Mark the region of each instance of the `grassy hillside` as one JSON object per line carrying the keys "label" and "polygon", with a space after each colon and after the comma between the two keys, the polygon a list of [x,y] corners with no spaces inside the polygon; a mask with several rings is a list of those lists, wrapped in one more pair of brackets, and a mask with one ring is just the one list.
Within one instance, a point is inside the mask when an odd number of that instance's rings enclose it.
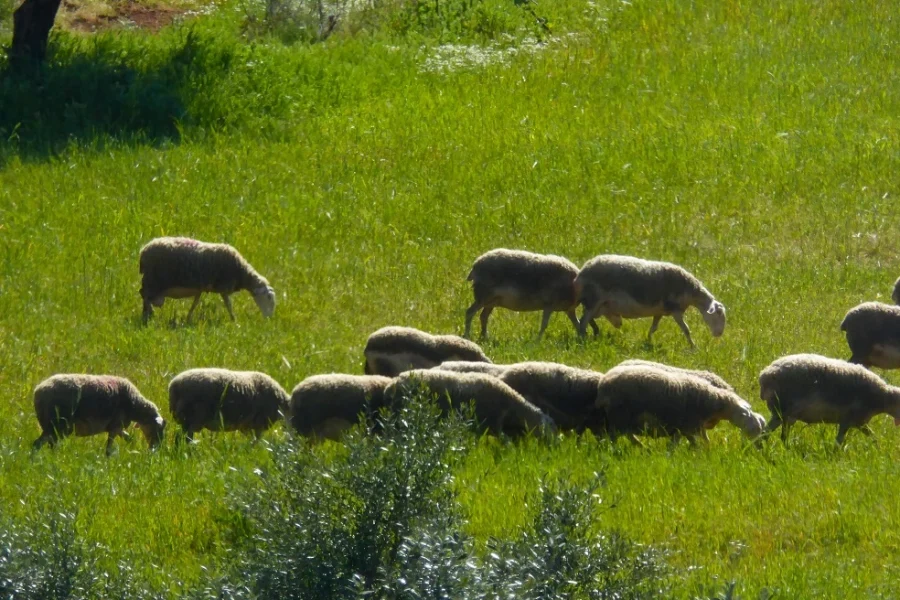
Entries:
{"label": "grassy hillside", "polygon": [[[717,371],[762,412],[755,376],[782,354],[811,351],[842,358],[849,355],[838,326],[845,311],[862,300],[887,299],[900,270],[898,22],[889,3],[596,1],[570,0],[537,5],[555,32],[536,45],[541,30],[521,9],[487,1],[462,12],[466,35],[394,16],[312,45],[249,36],[241,6],[220,5],[216,13],[160,33],[62,34],[41,81],[0,80],[0,396],[0,514],[22,520],[52,506],[78,504],[78,532],[124,556],[140,557],[139,577],[153,587],[195,581],[222,563],[243,534],[227,496],[229,489],[260,484],[253,471],[270,464],[270,449],[235,435],[204,436],[189,453],[171,446],[151,456],[138,440],[107,461],[99,438],[69,439],[58,450],[29,454],[38,430],[30,400],[33,386],[54,372],[108,372],[127,376],[167,413],[167,380],[187,367],[215,366],[266,371],[289,388],[314,372],[361,372],[364,338],[383,324],[404,324],[436,332],[460,332],[471,293],[464,279],[473,258],[502,245],[564,255],[579,264],[602,252],[676,261],[694,272],[729,310],[725,336],[714,341],[696,311],[687,316],[699,349],[691,353],[675,323],[664,321],[651,346],[644,343],[649,321],[633,321],[580,344],[566,318],[555,316],[542,343],[535,340],[540,316],[495,311],[485,350],[497,363],[539,358],[603,370],[626,358],[641,357]],[[710,448],[668,450],[662,441],[642,450],[591,439],[512,445],[481,441],[455,479],[477,539],[514,536],[529,520],[529,502],[545,472],[570,473],[576,481],[602,469],[606,476],[604,523],[641,542],[663,547],[684,577],[680,598],[733,579],[743,597],[897,597],[900,541],[900,434],[884,418],[876,423],[877,440],[851,434],[846,449],[836,450],[830,427],[797,427],[787,449],[774,439],[756,451],[726,424],[712,432]],[[143,243],[165,233],[233,243],[278,290],[275,317],[264,321],[247,295],[235,297],[236,325],[216,297],[205,298],[192,325],[181,324],[189,304],[168,301],[149,327],[141,327],[137,253]],[[287,435],[278,428],[268,438],[275,445]]]}

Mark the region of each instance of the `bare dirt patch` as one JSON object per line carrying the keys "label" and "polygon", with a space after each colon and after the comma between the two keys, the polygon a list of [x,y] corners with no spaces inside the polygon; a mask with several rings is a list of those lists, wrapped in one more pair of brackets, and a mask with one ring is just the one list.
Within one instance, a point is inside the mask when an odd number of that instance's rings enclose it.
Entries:
{"label": "bare dirt patch", "polygon": [[84,32],[95,32],[110,29],[136,28],[156,32],[190,12],[187,8],[182,8],[163,5],[150,5],[127,1],[94,2],[94,1],[82,2],[78,0],[64,0],[60,8],[57,23],[67,29]]}

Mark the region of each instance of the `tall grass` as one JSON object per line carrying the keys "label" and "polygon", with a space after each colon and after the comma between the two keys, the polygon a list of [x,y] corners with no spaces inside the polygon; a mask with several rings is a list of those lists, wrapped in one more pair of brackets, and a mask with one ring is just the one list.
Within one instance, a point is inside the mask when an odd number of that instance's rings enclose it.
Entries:
{"label": "tall grass", "polygon": [[[104,55],[83,70],[97,91],[88,93],[61,85],[45,90],[68,103],[49,103],[14,86],[42,83],[1,83],[4,167],[0,174],[0,366],[0,513],[19,523],[35,516],[42,498],[77,507],[76,530],[117,557],[141,556],[134,577],[149,589],[202,580],[246,540],[226,499],[232,490],[250,487],[274,461],[269,446],[231,435],[203,435],[189,454],[170,447],[150,456],[139,440],[106,461],[99,439],[68,439],[59,449],[30,455],[29,445],[38,434],[29,396],[36,382],[57,371],[111,372],[127,376],[166,412],[167,379],[187,367],[216,366],[267,371],[289,388],[312,373],[361,371],[361,350],[368,332],[390,323],[458,334],[471,293],[463,279],[473,258],[489,248],[505,246],[566,255],[578,264],[605,251],[676,261],[692,270],[729,309],[725,337],[711,340],[696,312],[687,315],[699,348],[690,353],[677,326],[663,322],[651,346],[644,342],[649,322],[635,321],[580,344],[566,319],[555,316],[542,343],[535,340],[539,316],[496,311],[485,350],[497,363],[539,358],[605,370],[624,358],[641,357],[718,371],[761,411],[756,375],[781,354],[810,351],[848,357],[838,325],[845,311],[862,300],[887,299],[897,273],[898,69],[894,55],[898,23],[885,3],[592,2],[540,3],[558,35],[532,51],[516,37],[478,45],[479,57],[439,69],[425,68],[447,40],[436,35],[374,33],[333,35],[323,44],[303,45],[239,37],[241,12],[225,6],[215,18],[153,37],[136,34],[84,39],[60,35],[44,81],[77,82],[80,56]],[[735,580],[740,597],[895,597],[898,591],[897,431],[878,420],[876,441],[850,434],[846,450],[834,450],[829,427],[799,427],[787,448],[772,440],[760,451],[746,447],[735,430],[721,426],[708,449],[668,451],[663,442],[641,451],[588,438],[512,445],[481,439],[453,473],[461,504],[470,514],[466,531],[478,542],[517,539],[534,519],[532,499],[546,473],[567,473],[580,482],[596,471],[606,473],[602,525],[669,552],[668,562],[686,577],[672,593],[687,599]],[[205,299],[192,326],[181,323],[188,306],[168,301],[148,328],[139,325],[137,253],[143,242],[165,233],[233,243],[276,288],[279,302],[273,319],[264,320],[247,297],[235,296],[236,325],[216,298]],[[109,89],[102,64],[133,74]],[[91,116],[90,101],[107,99],[116,110]],[[267,437],[275,445],[286,436],[279,428]],[[163,73],[160,88],[146,74]]]}

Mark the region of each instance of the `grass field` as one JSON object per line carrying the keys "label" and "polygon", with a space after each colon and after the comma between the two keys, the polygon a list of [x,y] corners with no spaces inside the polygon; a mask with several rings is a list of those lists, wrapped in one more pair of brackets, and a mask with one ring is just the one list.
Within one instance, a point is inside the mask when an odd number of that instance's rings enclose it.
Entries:
{"label": "grass field", "polygon": [[[78,533],[136,561],[148,587],[194,581],[224,562],[238,535],[227,495],[235,487],[260,485],[252,472],[269,464],[269,449],[239,436],[203,434],[190,453],[168,446],[152,456],[140,440],[105,459],[100,438],[68,439],[57,451],[29,452],[39,432],[30,398],[34,385],[56,371],[124,374],[165,411],[168,379],[198,365],[263,370],[290,388],[312,373],[362,371],[362,347],[369,332],[389,323],[460,334],[471,293],[464,279],[473,258],[493,247],[512,247],[565,255],[578,264],[602,252],[676,261],[695,273],[729,310],[725,336],[712,340],[696,311],[687,318],[699,348],[690,352],[674,322],[664,321],[651,346],[644,343],[649,321],[633,321],[580,344],[564,315],[555,316],[543,341],[535,341],[540,316],[495,311],[485,349],[496,363],[538,358],[604,370],[626,358],[641,357],[719,372],[761,411],[756,374],[777,356],[798,352],[849,356],[838,325],[846,310],[863,300],[887,300],[900,268],[900,120],[900,28],[891,2],[562,1],[539,4],[555,35],[533,51],[506,52],[537,32],[519,10],[486,0],[474,21],[479,29],[457,43],[490,46],[481,64],[426,70],[450,36],[439,30],[407,31],[394,20],[374,32],[336,34],[324,44],[286,46],[271,38],[241,38],[242,8],[223,3],[215,13],[153,36],[138,31],[97,37],[62,34],[48,82],[90,81],[93,87],[51,89],[31,105],[22,102],[34,85],[0,80],[0,512],[17,521],[58,506],[78,505]],[[833,427],[797,427],[788,447],[773,439],[757,451],[726,424],[713,431],[709,448],[669,450],[661,440],[645,451],[590,438],[505,445],[482,440],[458,473],[457,484],[476,538],[513,536],[528,519],[529,501],[545,472],[570,473],[575,480],[605,471],[603,522],[640,542],[664,548],[684,579],[677,597],[689,598],[733,580],[744,598],[890,598],[900,596],[900,433],[883,418],[875,422],[876,440],[851,434],[845,449],[833,448]],[[263,320],[247,294],[235,298],[236,325],[216,297],[205,298],[194,325],[181,325],[189,303],[167,302],[149,327],[141,327],[137,250],[158,235],[186,235],[233,244],[277,289],[275,317]],[[276,444],[287,435],[279,426],[267,439]],[[60,111],[51,102],[78,96]]]}

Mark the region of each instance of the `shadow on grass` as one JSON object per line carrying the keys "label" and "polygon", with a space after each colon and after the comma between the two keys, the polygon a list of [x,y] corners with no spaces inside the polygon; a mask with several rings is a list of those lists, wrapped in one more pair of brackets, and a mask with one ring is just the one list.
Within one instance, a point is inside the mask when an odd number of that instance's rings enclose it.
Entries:
{"label": "shadow on grass", "polygon": [[156,145],[179,143],[179,126],[187,114],[185,93],[200,94],[202,90],[193,90],[190,83],[207,64],[202,58],[207,42],[189,33],[166,42],[107,37],[82,39],[60,36],[53,45],[51,57],[45,64],[15,68],[0,61],[0,168],[15,155],[26,161],[50,158],[73,144],[81,146],[102,145],[108,141]]}

